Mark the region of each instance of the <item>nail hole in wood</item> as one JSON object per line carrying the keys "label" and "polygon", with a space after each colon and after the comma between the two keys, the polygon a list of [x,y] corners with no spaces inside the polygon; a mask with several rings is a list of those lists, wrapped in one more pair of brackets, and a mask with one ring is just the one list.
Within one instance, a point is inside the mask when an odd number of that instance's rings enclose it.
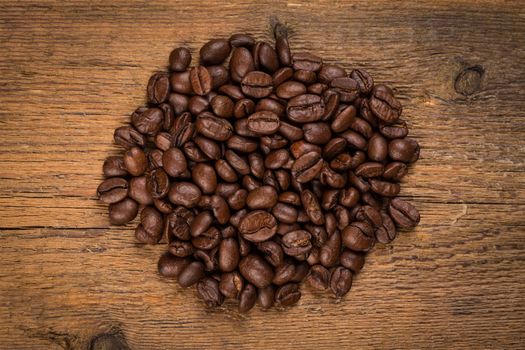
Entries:
{"label": "nail hole in wood", "polygon": [[485,72],[484,68],[479,65],[464,68],[456,77],[454,87],[457,93],[465,96],[469,96],[481,90],[481,84],[483,76]]}

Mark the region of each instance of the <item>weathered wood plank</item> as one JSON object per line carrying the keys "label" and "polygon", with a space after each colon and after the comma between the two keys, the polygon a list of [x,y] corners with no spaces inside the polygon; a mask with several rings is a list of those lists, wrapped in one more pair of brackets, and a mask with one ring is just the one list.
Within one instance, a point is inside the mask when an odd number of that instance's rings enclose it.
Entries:
{"label": "weathered wood plank", "polygon": [[[286,348],[519,348],[525,342],[525,261],[525,205],[525,8],[520,1],[468,1],[373,2],[322,1],[313,3],[261,1],[207,2],[123,1],[63,2],[49,1],[0,2],[0,216],[0,349],[59,348],[71,349],[100,348],[112,340],[136,349],[163,348],[253,348],[257,347]],[[247,30],[260,39],[270,40],[269,17],[276,15],[290,27],[292,48],[296,51],[317,51],[328,61],[369,70],[377,80],[391,84],[402,101],[411,132],[422,145],[422,156],[405,181],[402,192],[420,208],[423,221],[415,231],[402,233],[392,245],[375,247],[349,295],[342,301],[306,289],[299,305],[284,312],[255,310],[243,317],[228,307],[217,311],[205,310],[192,291],[184,291],[155,273],[156,260],[164,246],[142,247],[133,241],[132,225],[123,228],[109,227],[104,206],[95,200],[94,192],[101,178],[102,159],[120,150],[112,144],[112,133],[144,99],[146,81],[153,71],[164,69],[171,48],[185,43],[195,52],[209,38]]]}

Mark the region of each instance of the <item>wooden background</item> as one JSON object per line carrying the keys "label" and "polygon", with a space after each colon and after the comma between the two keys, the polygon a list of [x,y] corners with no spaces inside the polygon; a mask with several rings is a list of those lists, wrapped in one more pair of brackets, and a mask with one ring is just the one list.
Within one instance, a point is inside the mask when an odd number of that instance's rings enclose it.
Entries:
{"label": "wooden background", "polygon": [[[319,2],[231,1],[182,2],[166,1],[2,1],[0,7],[0,349],[131,349],[266,348],[270,349],[403,348],[523,348],[525,341],[525,4],[521,1],[333,1]],[[112,143],[113,129],[128,121],[130,112],[144,101],[146,82],[153,71],[165,69],[169,52],[178,45],[188,45],[194,51],[211,37],[226,37],[235,32],[249,31],[258,38],[270,40],[269,16],[276,16],[291,28],[291,49],[317,51],[328,61],[369,70],[377,80],[392,85],[404,105],[404,115],[422,146],[421,158],[406,180],[401,192],[418,206],[423,220],[415,231],[402,233],[392,245],[376,246],[348,296],[339,303],[327,294],[315,293],[305,288],[300,304],[285,311],[255,309],[247,315],[240,315],[228,305],[222,310],[208,310],[198,301],[193,290],[184,290],[156,274],[156,261],[164,246],[143,247],[135,243],[131,227],[109,227],[105,206],[94,198],[104,158],[119,151]]]}

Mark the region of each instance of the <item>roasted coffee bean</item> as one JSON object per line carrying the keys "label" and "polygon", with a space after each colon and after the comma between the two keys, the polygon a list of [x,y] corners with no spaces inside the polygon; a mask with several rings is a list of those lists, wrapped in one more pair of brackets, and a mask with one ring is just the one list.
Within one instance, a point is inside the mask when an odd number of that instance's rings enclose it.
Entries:
{"label": "roasted coffee bean", "polygon": [[230,211],[227,203],[223,197],[216,195],[212,195],[211,197],[211,201],[210,206],[215,217],[219,224],[223,225],[225,224],[229,221],[230,217]]}
{"label": "roasted coffee bean", "polygon": [[[97,193],[101,201],[109,204],[118,202],[124,199],[128,194],[128,182],[124,178],[120,178],[114,177],[115,178],[110,178],[102,182],[97,189]],[[275,199],[277,199],[277,194],[275,194]]]}
{"label": "roasted coffee bean", "polygon": [[292,282],[296,282],[297,283],[302,282],[306,277],[309,271],[310,266],[309,265],[306,261],[302,261],[295,266],[295,271],[294,275],[291,280]]}
{"label": "roasted coffee bean", "polygon": [[197,215],[195,217],[191,222],[189,227],[191,234],[192,237],[197,237],[199,236],[209,229],[213,221],[213,217],[211,213],[208,211],[204,211],[202,212],[201,212]]}
{"label": "roasted coffee bean", "polygon": [[301,123],[305,123],[314,122],[320,120],[324,112],[324,101],[318,95],[308,94],[304,94],[295,97],[290,100],[287,107],[286,111],[288,119],[294,122]]}
{"label": "roasted coffee bean", "polygon": [[285,167],[289,160],[290,160],[290,156],[289,152],[285,149],[280,149],[272,151],[266,156],[264,163],[264,164],[267,169],[271,169],[273,170],[278,169],[282,167]]}
{"label": "roasted coffee bean", "polygon": [[157,267],[159,274],[164,277],[171,278],[176,278],[181,272],[190,262],[190,260],[186,258],[180,258],[173,256],[170,252],[166,252],[161,255],[158,261]]}
{"label": "roasted coffee bean", "polygon": [[320,70],[318,76],[319,82],[328,84],[333,80],[337,78],[345,77],[346,76],[346,72],[342,67],[335,65],[328,65],[324,64]]}
{"label": "roasted coffee bean", "polygon": [[291,171],[292,171],[292,176],[300,183],[305,183],[310,181],[317,177],[321,171],[324,163],[319,152],[309,152],[299,157],[293,164]]}
{"label": "roasted coffee bean", "polygon": [[382,162],[387,158],[388,154],[388,144],[385,138],[378,133],[375,133],[370,139],[368,143],[368,149],[367,154],[370,159],[374,161]]}
{"label": "roasted coffee bean", "polygon": [[280,122],[279,130],[278,130],[280,134],[286,138],[291,141],[296,141],[301,140],[304,136],[303,130],[302,129],[285,122]]}
{"label": "roasted coffee bean", "polygon": [[172,135],[167,132],[159,132],[159,133],[155,135],[155,137],[154,142],[156,147],[160,150],[165,151],[170,148],[170,147],[172,143]]}
{"label": "roasted coffee bean", "polygon": [[274,305],[275,291],[274,287],[271,284],[270,286],[258,290],[257,299],[258,304],[259,304],[262,309],[268,309],[272,307]]}
{"label": "roasted coffee bean", "polygon": [[389,139],[403,138],[407,136],[408,134],[408,130],[407,126],[405,122],[400,120],[397,120],[397,122],[392,124],[393,123],[380,123],[379,128],[379,132],[384,136]]}
{"label": "roasted coffee bean", "polygon": [[343,188],[346,184],[346,177],[334,171],[325,163],[319,177],[320,179],[321,184],[337,189]]}
{"label": "roasted coffee bean", "polygon": [[208,42],[201,48],[199,53],[201,62],[206,65],[215,65],[220,64],[229,56],[231,48],[228,40],[224,39],[213,39]]}
{"label": "roasted coffee bean", "polygon": [[217,173],[221,179],[227,182],[234,182],[238,180],[238,177],[236,172],[235,171],[227,161],[222,159],[220,159],[216,161],[215,165],[215,169]]}
{"label": "roasted coffee bean", "polygon": [[204,265],[200,262],[193,261],[189,264],[182,270],[177,279],[180,286],[185,288],[195,284],[202,278],[204,277]]}
{"label": "roasted coffee bean", "polygon": [[190,242],[184,241],[180,241],[176,240],[169,243],[168,250],[171,254],[177,257],[187,257],[193,254],[194,251],[193,246]]}
{"label": "roasted coffee bean", "polygon": [[235,171],[242,175],[247,175],[250,173],[250,169],[249,165],[246,160],[242,157],[241,157],[231,150],[227,150],[224,155],[229,164],[230,164]]}
{"label": "roasted coffee bean", "polygon": [[164,115],[163,111],[158,108],[150,108],[146,109],[140,109],[136,111],[132,114],[131,119],[133,126],[141,133],[147,135],[154,135],[161,129],[163,122]]}
{"label": "roasted coffee bean", "polygon": [[258,153],[252,153],[250,154],[249,154],[248,158],[251,174],[257,177],[258,178],[262,178],[265,172],[264,161],[263,157]]}
{"label": "roasted coffee bean", "polygon": [[363,70],[357,69],[355,69],[351,72],[350,77],[356,81],[358,85],[360,90],[362,94],[367,94],[371,92],[374,85],[374,81],[370,74],[367,72]]}
{"label": "roasted coffee bean", "polygon": [[[255,108],[255,104],[252,100],[246,99],[241,99],[235,103],[233,112],[235,117],[235,118],[239,119],[244,118],[250,115],[254,112]],[[249,135],[245,135],[243,136],[247,136]]]}
{"label": "roasted coffee bean", "polygon": [[275,113],[268,111],[260,111],[255,113],[248,117],[247,126],[250,131],[259,136],[266,135],[271,135],[275,133],[279,129],[280,123],[279,117]]}
{"label": "roasted coffee bean", "polygon": [[123,159],[124,165],[129,173],[134,176],[139,176],[143,174],[147,169],[148,161],[145,154],[139,147],[133,147],[125,152]]}
{"label": "roasted coffee bean", "polygon": [[253,308],[257,300],[257,291],[255,287],[251,284],[247,284],[246,286],[241,292],[239,296],[239,305],[238,309],[240,313],[246,313],[251,309]]}
{"label": "roasted coffee bean", "polygon": [[393,162],[386,165],[383,174],[383,178],[391,180],[398,181],[402,179],[408,172],[407,165],[401,162]]}
{"label": "roasted coffee bean", "polygon": [[339,231],[335,231],[334,233],[330,235],[326,241],[320,248],[319,259],[321,264],[326,267],[331,267],[335,265],[339,260],[340,253],[341,249],[341,235]]}
{"label": "roasted coffee bean", "polygon": [[279,222],[289,224],[293,223],[297,220],[298,214],[298,213],[297,209],[290,205],[282,203],[278,203],[272,208],[272,213]]}
{"label": "roasted coffee bean", "polygon": [[387,244],[391,242],[395,239],[397,233],[396,230],[395,225],[393,221],[389,215],[381,211],[382,222],[380,226],[376,228],[375,234],[376,240],[380,243]]}
{"label": "roasted coffee bean", "polygon": [[324,216],[321,209],[319,202],[317,198],[312,191],[306,190],[301,193],[301,198],[302,204],[308,216],[312,222],[317,225],[324,225]]}
{"label": "roasted coffee bean", "polygon": [[285,82],[293,78],[293,73],[294,73],[292,68],[288,67],[282,67],[282,68],[278,70],[272,75],[273,85],[278,87],[279,86]]}
{"label": "roasted coffee bean", "polygon": [[225,119],[216,117],[209,113],[204,112],[200,114],[197,118],[195,125],[196,131],[201,134],[211,139],[218,141],[226,141],[232,136],[233,132],[233,126]]}
{"label": "roasted coffee bean", "polygon": [[332,80],[330,83],[331,88],[335,89],[339,93],[341,102],[351,102],[355,100],[358,96],[360,91],[357,81],[351,78],[347,77],[340,77]]}
{"label": "roasted coffee bean", "polygon": [[164,73],[155,73],[149,80],[147,88],[147,93],[149,102],[155,104],[159,104],[167,100],[170,90],[170,85],[169,78],[168,74]]}
{"label": "roasted coffee bean", "polygon": [[250,212],[241,219],[239,226],[239,231],[243,238],[252,242],[262,242],[267,240],[274,236],[277,230],[277,221],[273,215],[263,210],[256,210]]}
{"label": "roasted coffee bean", "polygon": [[277,288],[275,295],[275,301],[278,306],[285,307],[293,305],[297,303],[301,297],[301,293],[299,290],[299,285],[296,283],[290,283]]}
{"label": "roasted coffee bean", "polygon": [[290,99],[296,96],[300,95],[305,94],[307,90],[305,85],[299,82],[293,81],[286,81],[278,86],[276,89],[276,93],[278,97],[285,99]]}
{"label": "roasted coffee bean", "polygon": [[365,222],[355,221],[357,222],[353,222],[343,230],[342,235],[342,241],[345,246],[350,249],[356,251],[368,251],[374,246],[375,240],[372,226]]}
{"label": "roasted coffee bean", "polygon": [[239,272],[235,271],[231,272],[222,273],[219,284],[219,290],[225,297],[230,298],[237,299],[244,287],[244,282],[242,277]]}
{"label": "roasted coffee bean", "polygon": [[279,102],[274,99],[268,98],[264,98],[260,100],[259,101],[255,107],[255,111],[270,111],[276,114],[281,118],[284,117],[286,110],[285,106],[284,106]]}
{"label": "roasted coffee bean", "polygon": [[329,142],[332,136],[330,128],[326,123],[308,123],[303,125],[302,130],[303,128],[304,136],[305,140],[311,143],[321,145],[325,144]]}
{"label": "roasted coffee bean", "polygon": [[129,175],[126,169],[123,161],[123,157],[119,156],[111,156],[107,158],[106,158],[103,165],[103,173],[105,177],[116,177]]}
{"label": "roasted coffee bean", "polygon": [[395,122],[399,117],[401,115],[402,109],[401,103],[395,98],[392,90],[384,85],[377,85],[373,90],[372,95],[369,101],[370,108],[374,115],[380,119],[386,122],[391,123]]}
{"label": "roasted coffee bean", "polygon": [[388,145],[388,152],[391,159],[402,162],[409,163],[417,161],[419,157],[420,149],[419,144],[414,139],[408,138],[401,139],[396,139],[391,141]]}
{"label": "roasted coffee bean", "polygon": [[239,270],[242,276],[259,288],[264,288],[268,286],[272,281],[274,274],[273,270],[269,264],[263,259],[257,255],[252,254],[242,258],[239,264]]}
{"label": "roasted coffee bean", "polygon": [[397,183],[393,183],[381,180],[375,179],[370,179],[369,181],[370,185],[370,189],[374,192],[380,195],[387,197],[393,197],[398,195],[400,190],[400,185]]}
{"label": "roasted coffee bean", "polygon": [[251,48],[254,44],[255,46],[255,40],[250,35],[246,34],[238,33],[240,34],[234,34],[230,37],[229,41],[231,46],[234,47],[239,47],[243,46],[249,48]]}
{"label": "roasted coffee bean", "polygon": [[255,140],[240,136],[236,135],[233,135],[232,137],[228,139],[227,143],[227,147],[232,150],[244,153],[248,153],[251,154],[256,151],[258,147],[258,143]]}
{"label": "roasted coffee bean", "polygon": [[419,223],[420,219],[419,213],[415,207],[411,204],[399,198],[395,198],[390,201],[388,208],[390,216],[399,227],[408,229],[413,228]]}
{"label": "roasted coffee bean", "polygon": [[[153,198],[157,198],[157,199],[165,197],[169,193],[170,183],[169,178],[166,172],[163,169],[159,168],[151,170],[147,178],[146,188],[149,192]],[[140,200],[139,203],[143,203]]]}
{"label": "roasted coffee bean", "polygon": [[320,290],[325,290],[328,288],[330,281],[330,273],[328,269],[321,265],[315,265],[311,267],[309,274],[307,278],[307,282],[314,288]]}
{"label": "roasted coffee bean", "polygon": [[240,256],[239,247],[237,240],[233,238],[228,238],[222,240],[219,246],[219,266],[220,270],[226,272],[230,272],[236,269],[238,265],[240,260]]}
{"label": "roasted coffee bean", "polygon": [[150,244],[156,244],[160,239],[162,235],[163,223],[163,218],[161,213],[151,206],[146,206],[141,212],[141,226],[145,235],[136,236],[140,242]]}
{"label": "roasted coffee bean", "polygon": [[257,248],[263,255],[268,262],[274,266],[277,267],[284,263],[284,254],[280,244],[273,241],[266,241],[257,244]]}
{"label": "roasted coffee bean", "polygon": [[343,267],[350,269],[353,273],[357,273],[361,270],[364,265],[365,259],[365,254],[360,252],[355,252],[346,248],[341,254],[340,258],[340,262]]}
{"label": "roasted coffee bean", "polygon": [[131,126],[123,126],[116,129],[114,133],[114,142],[122,146],[127,149],[137,146],[142,147],[146,144],[146,139],[144,135],[143,135]]}
{"label": "roasted coffee bean", "polygon": [[206,194],[210,194],[214,192],[217,186],[217,177],[214,168],[208,164],[200,163],[196,164],[192,170],[192,179],[195,184],[201,189],[202,193]]}
{"label": "roasted coffee bean", "polygon": [[343,296],[348,293],[351,288],[352,284],[352,272],[345,267],[339,266],[332,271],[330,279],[330,288],[335,295],[335,296],[339,298]]}
{"label": "roasted coffee bean", "polygon": [[382,175],[384,171],[384,167],[382,163],[376,162],[365,162],[367,163],[363,163],[357,167],[354,171],[355,175],[360,176],[365,178],[378,177],[382,176]]}
{"label": "roasted coffee bean", "polygon": [[258,71],[253,71],[248,73],[247,73],[241,82],[241,86],[242,92],[246,95],[256,98],[263,98],[271,94],[273,90],[272,77],[264,72]]}
{"label": "roasted coffee bean", "polygon": [[212,109],[215,114],[216,115],[223,118],[231,118],[233,115],[234,104],[233,102],[229,97],[221,95],[217,95],[212,99],[210,104]]}
{"label": "roasted coffee bean", "polygon": [[[206,273],[207,272],[213,272],[218,270],[218,261],[217,257],[218,247],[216,247],[210,250],[202,250],[198,249],[194,252],[193,257],[204,264]],[[211,275],[216,279],[217,279],[216,276]]]}
{"label": "roasted coffee bean", "polygon": [[279,67],[279,60],[277,54],[273,48],[267,43],[263,42],[257,42],[253,49],[256,68],[272,73],[276,71]]}
{"label": "roasted coffee bean", "polygon": [[175,92],[180,94],[184,94],[188,95],[193,93],[192,84],[190,78],[190,71],[185,71],[181,72],[176,72],[171,74],[170,79],[170,83],[171,89]]}
{"label": "roasted coffee bean", "polygon": [[220,145],[216,142],[215,141],[205,137],[201,136],[197,136],[195,137],[194,138],[194,142],[202,152],[207,158],[215,160],[220,159],[222,152]]}
{"label": "roasted coffee bean", "polygon": [[109,220],[111,224],[116,225],[123,225],[134,219],[136,217],[138,210],[138,204],[133,200],[129,198],[126,198],[121,201],[116,203],[109,204]]}
{"label": "roasted coffee bean", "polygon": [[[229,82],[229,72],[224,66],[220,65],[215,65],[211,66],[206,67],[211,78],[211,85],[212,89],[218,89],[225,84]],[[210,101],[215,97],[215,93],[216,92],[212,91],[207,95]]]}
{"label": "roasted coffee bean", "polygon": [[299,158],[307,153],[311,152],[315,152],[319,154],[321,153],[321,148],[317,145],[307,142],[304,140],[300,140],[298,141],[293,143],[290,147],[290,151],[294,158],[298,159]]}
{"label": "roasted coffee bean", "polygon": [[195,124],[191,122],[191,113],[185,112],[175,119],[173,126],[170,132],[172,135],[172,145],[176,147],[180,147],[190,140],[194,136],[195,132]]}
{"label": "roasted coffee bean", "polygon": [[191,232],[190,225],[192,224],[194,217],[192,213],[186,209],[182,207],[178,207],[174,212],[173,210],[167,215],[166,220],[165,230],[169,241],[172,241],[173,239],[188,240],[191,238],[190,233]]}
{"label": "roasted coffee bean", "polygon": [[279,266],[275,269],[275,273],[273,278],[272,283],[279,286],[287,283],[291,281],[295,274],[295,265],[289,261],[286,261],[285,263]]}
{"label": "roasted coffee bean", "polygon": [[371,138],[373,134],[373,130],[370,124],[362,118],[356,117],[357,118],[353,118],[350,124],[350,129],[351,129],[357,132],[363,136],[367,139]]}
{"label": "roasted coffee bean", "polygon": [[351,208],[357,204],[360,198],[360,195],[358,190],[352,187],[348,187],[348,188],[341,190],[339,194],[339,203],[344,206],[350,208]]}
{"label": "roasted coffee bean", "polygon": [[347,142],[349,147],[359,150],[366,150],[367,146],[367,142],[365,138],[358,133],[351,130],[348,130],[341,134],[341,135]]}
{"label": "roasted coffee bean", "polygon": [[291,256],[298,256],[304,254],[308,254],[312,248],[311,239],[311,235],[308,231],[304,230],[298,230],[289,232],[282,237],[282,245],[283,251],[287,254]]}
{"label": "roasted coffee bean", "polygon": [[248,73],[255,70],[254,60],[250,50],[244,47],[238,47],[233,50],[232,56],[229,65],[230,69],[231,79],[236,82],[241,82],[246,75]]}
{"label": "roasted coffee bean", "polygon": [[198,66],[190,69],[190,79],[192,90],[195,94],[203,96],[207,94],[211,91],[212,85],[212,78],[208,70],[203,66]]}
{"label": "roasted coffee bean", "polygon": [[271,186],[262,186],[249,192],[246,199],[246,203],[250,209],[268,209],[273,207],[277,202],[278,197],[277,192],[275,188]]}
{"label": "roasted coffee bean", "polygon": [[356,216],[355,218],[360,221],[365,221],[371,224],[374,228],[381,227],[383,223],[382,216],[380,212],[376,209],[373,207],[369,205],[362,205],[358,211],[357,210]]}
{"label": "roasted coffee bean", "polygon": [[219,282],[213,278],[209,277],[202,278],[197,284],[197,293],[199,298],[203,300],[208,307],[215,307],[220,305],[223,303],[224,299],[223,295],[219,292]]}
{"label": "roasted coffee bean", "polygon": [[139,177],[134,177],[129,180],[129,188],[128,193],[129,197],[136,201],[140,204],[145,205],[149,205],[153,204],[153,198],[151,193],[148,188],[147,181],[148,181],[146,176],[141,176]]}
{"label": "roasted coffee bean", "polygon": [[215,227],[211,227],[205,231],[197,237],[196,237],[191,240],[191,244],[197,249],[206,250],[210,250],[218,246],[221,240],[220,231]]}
{"label": "roasted coffee bean", "polygon": [[176,148],[171,148],[163,153],[162,161],[163,167],[167,174],[173,177],[179,177],[184,174],[187,169],[187,162],[185,157],[183,153],[180,149]]}
{"label": "roasted coffee bean", "polygon": [[[220,86],[218,89],[219,92],[229,97],[235,101],[238,101],[244,99],[245,97],[241,90],[239,86],[231,84],[227,84]],[[215,85],[215,80],[214,83]]]}
{"label": "roasted coffee bean", "polygon": [[[210,160],[200,149],[194,142],[191,141],[187,142],[183,145],[183,151],[188,160],[188,161],[197,162],[205,162]],[[180,175],[182,176],[182,175],[186,174],[186,171]]]}
{"label": "roasted coffee bean", "polygon": [[179,182],[171,185],[168,195],[170,200],[173,204],[185,206],[187,208],[192,208],[196,206],[199,201],[201,196],[201,192],[198,186],[192,183],[188,182]]}
{"label": "roasted coffee bean", "polygon": [[314,83],[317,79],[317,76],[315,72],[307,70],[298,70],[294,72],[294,79],[305,84],[310,84]]}
{"label": "roasted coffee bean", "polygon": [[331,124],[331,128],[334,132],[339,133],[346,131],[350,126],[353,120],[356,116],[356,110],[354,106],[350,105],[337,114],[333,120]]}
{"label": "roasted coffee bean", "polygon": [[347,143],[345,139],[341,137],[335,137],[337,138],[333,138],[323,147],[322,154],[323,158],[327,160],[330,160],[335,157],[342,153],[346,149]]}
{"label": "roasted coffee bean", "polygon": [[209,106],[209,102],[208,101],[205,97],[196,95],[190,98],[188,102],[188,109],[191,114],[196,115],[197,115],[207,110]]}
{"label": "roasted coffee bean", "polygon": [[317,72],[321,69],[323,62],[321,58],[315,55],[308,53],[297,53],[293,55],[293,68],[296,70],[305,70]]}

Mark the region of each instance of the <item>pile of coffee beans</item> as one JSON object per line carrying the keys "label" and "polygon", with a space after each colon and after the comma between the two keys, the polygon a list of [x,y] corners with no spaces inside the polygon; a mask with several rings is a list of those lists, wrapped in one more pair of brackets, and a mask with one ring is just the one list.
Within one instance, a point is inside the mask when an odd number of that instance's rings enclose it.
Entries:
{"label": "pile of coffee beans", "polygon": [[169,58],[169,72],[154,73],[147,86],[147,104],[131,114],[131,124],[115,129],[114,141],[125,149],[124,155],[108,157],[103,166],[104,180],[97,189],[100,200],[108,204],[111,224],[124,225],[140,214],[140,221],[135,231],[136,240],[147,244],[168,243],[167,249],[158,262],[158,271],[163,276],[176,279],[181,287],[196,286],[198,296],[209,306],[220,306],[226,298],[237,300],[239,312],[248,312],[257,301],[262,308],[293,305],[301,298],[300,283],[304,280],[314,289],[331,291],[338,298],[350,291],[353,277],[363,268],[366,254],[377,242],[387,244],[396,237],[396,227],[411,229],[419,223],[419,213],[411,204],[398,197],[401,179],[407,174],[407,167],[419,158],[419,144],[408,136],[407,124],[401,119],[402,105],[388,86],[377,84],[364,69],[347,71],[340,66],[326,63],[318,55],[301,52],[291,54],[285,26],[278,24],[274,27],[275,46],[245,34],[234,34],[228,39],[213,39],[200,48],[198,64],[190,68],[192,53],[183,46],[172,51]]}

